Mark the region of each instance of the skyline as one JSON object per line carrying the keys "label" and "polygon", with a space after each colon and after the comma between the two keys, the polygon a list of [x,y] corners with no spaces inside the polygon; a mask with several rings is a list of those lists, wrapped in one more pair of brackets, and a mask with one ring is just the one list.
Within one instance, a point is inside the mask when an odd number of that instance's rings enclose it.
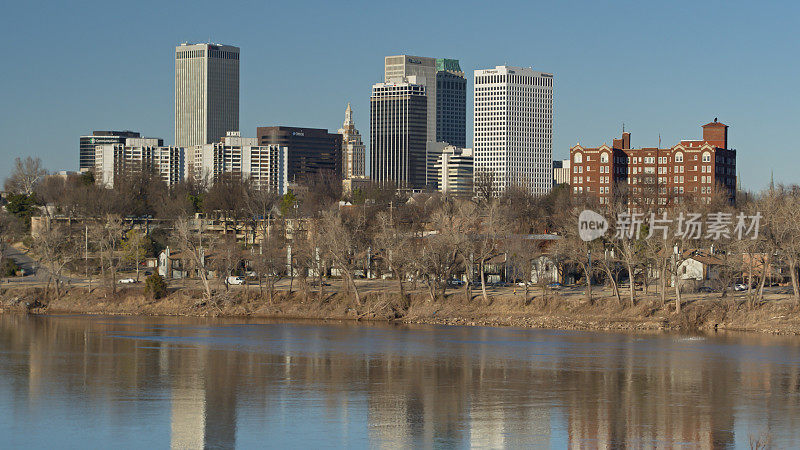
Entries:
{"label": "skyline", "polygon": [[[767,186],[773,169],[776,183],[797,182],[790,165],[779,163],[791,153],[791,133],[797,113],[788,94],[800,67],[786,57],[798,46],[787,31],[798,6],[791,4],[752,5],[741,3],[696,6],[686,3],[643,7],[635,3],[536,5],[509,3],[453,9],[447,5],[425,5],[425,15],[391,9],[396,20],[390,24],[369,19],[387,12],[382,5],[352,4],[349,9],[313,2],[315,15],[304,14],[302,5],[272,5],[269,17],[294,17],[298,20],[272,21],[269,27],[254,27],[267,8],[255,4],[230,6],[230,17],[237,27],[218,27],[199,3],[196,10],[145,2],[134,12],[120,6],[52,5],[44,12],[26,4],[11,5],[9,15],[11,26],[0,32],[8,46],[24,49],[18,65],[3,74],[3,108],[0,126],[6,137],[0,173],[7,176],[15,156],[40,156],[48,170],[77,170],[78,137],[102,129],[129,129],[173,143],[174,47],[182,42],[212,41],[241,47],[241,136],[254,137],[257,126],[277,125],[339,129],[347,102],[352,104],[355,123],[369,142],[369,87],[382,80],[384,56],[401,54],[458,59],[468,79],[467,144],[472,147],[474,70],[508,64],[556,74],[553,158],[564,159],[575,143],[595,147],[620,134],[623,122],[636,147],[658,145],[667,146],[702,135],[698,125],[716,117],[731,126],[730,144],[735,149],[743,188],[757,190]],[[160,32],[138,33],[107,19],[123,13],[129,22],[145,21]],[[36,33],[47,27],[58,40]],[[96,22],[92,27],[76,27],[90,19]],[[445,28],[442,20],[462,27]],[[469,32],[483,26],[485,33]]]}

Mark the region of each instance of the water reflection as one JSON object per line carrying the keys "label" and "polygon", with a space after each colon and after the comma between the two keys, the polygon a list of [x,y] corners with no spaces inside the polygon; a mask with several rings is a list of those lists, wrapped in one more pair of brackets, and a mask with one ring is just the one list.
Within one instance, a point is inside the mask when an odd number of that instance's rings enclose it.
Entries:
{"label": "water reflection", "polygon": [[0,447],[109,446],[119,442],[138,447],[217,448],[265,446],[282,447],[556,447],[589,448],[625,445],[635,447],[667,447],[685,445],[695,448],[749,447],[750,439],[766,431],[778,447],[800,443],[800,340],[756,335],[702,338],[479,328],[223,321],[219,320],[0,316]]}

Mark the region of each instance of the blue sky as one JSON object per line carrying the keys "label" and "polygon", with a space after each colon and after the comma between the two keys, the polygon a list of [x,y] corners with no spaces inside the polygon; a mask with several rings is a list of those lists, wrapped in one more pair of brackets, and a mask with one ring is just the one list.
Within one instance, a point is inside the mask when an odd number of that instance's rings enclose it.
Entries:
{"label": "blue sky", "polygon": [[[459,59],[470,78],[473,70],[507,63],[555,73],[554,157],[565,157],[574,143],[596,146],[620,134],[623,122],[632,135],[633,146],[656,146],[660,133],[664,147],[701,134],[699,126],[716,118],[730,126],[729,142],[738,152],[738,165],[744,188],[759,189],[767,185],[773,169],[776,182],[799,183],[795,160],[798,121],[797,82],[800,78],[799,41],[796,36],[800,5],[795,2],[653,2],[641,1],[413,2],[148,2],[27,2],[4,4],[4,25],[0,30],[5,53],[0,74],[0,143],[0,177],[8,174],[14,156],[39,155],[50,170],[77,168],[79,136],[97,129],[132,129],[173,142],[174,46],[182,42],[212,41],[241,47],[240,125],[243,136],[254,136],[256,126],[285,125],[338,129],[348,100],[353,103],[355,123],[367,139],[370,85],[382,80],[383,56],[402,53]],[[468,123],[472,113],[471,92],[468,103]]]}

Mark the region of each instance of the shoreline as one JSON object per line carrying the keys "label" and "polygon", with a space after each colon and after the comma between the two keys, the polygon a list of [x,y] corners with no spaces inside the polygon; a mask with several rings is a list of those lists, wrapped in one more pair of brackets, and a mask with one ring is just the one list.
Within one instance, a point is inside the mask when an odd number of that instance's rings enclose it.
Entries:
{"label": "shoreline", "polygon": [[60,298],[43,305],[35,304],[42,296],[42,289],[30,287],[5,287],[0,290],[0,313],[27,313],[41,315],[77,314],[117,316],[255,318],[278,320],[320,320],[384,322],[404,324],[504,327],[562,330],[709,333],[724,331],[780,335],[800,335],[800,316],[792,300],[785,298],[770,299],[748,310],[742,298],[720,299],[716,296],[687,296],[680,314],[675,314],[673,304],[669,301],[663,306],[657,298],[642,295],[634,307],[620,305],[615,297],[601,294],[590,305],[581,294],[535,296],[526,303],[516,297],[492,296],[487,304],[477,292],[468,303],[461,291],[450,293],[447,297],[433,301],[424,293],[410,293],[403,299],[399,294],[369,293],[363,296],[361,305],[357,305],[352,297],[333,291],[320,298],[316,292],[276,291],[272,304],[251,290],[236,289],[218,294],[211,303],[206,301],[199,290],[188,288],[173,289],[166,297],[156,300],[146,298],[141,287],[123,288],[114,295],[102,289],[71,288]]}

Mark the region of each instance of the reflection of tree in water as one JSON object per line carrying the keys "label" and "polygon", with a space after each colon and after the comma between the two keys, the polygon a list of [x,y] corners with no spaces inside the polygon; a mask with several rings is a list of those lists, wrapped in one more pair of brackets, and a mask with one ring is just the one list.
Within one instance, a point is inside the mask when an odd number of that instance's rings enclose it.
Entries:
{"label": "reflection of tree in water", "polygon": [[[800,377],[796,364],[783,365],[756,358],[757,365],[745,357],[694,350],[682,341],[656,337],[638,345],[631,337],[608,335],[605,342],[592,346],[595,335],[574,335],[561,347],[531,340],[512,347],[497,344],[497,332],[466,328],[412,330],[364,326],[342,327],[228,327],[186,326],[202,322],[175,321],[179,326],[162,326],[144,321],[125,323],[120,319],[40,318],[0,315],[0,372],[17,406],[47,401],[43,386],[57,382],[60,390],[77,399],[75,412],[91,415],[102,406],[118,424],[137,419],[137,401],[149,401],[154,392],[166,392],[170,402],[171,440],[174,447],[229,447],[236,444],[238,408],[245,408],[268,423],[284,414],[285,399],[315,397],[330,422],[347,422],[352,408],[365,408],[369,441],[374,446],[405,447],[454,445],[536,447],[562,443],[575,447],[640,446],[691,444],[703,448],[734,446],[734,420],[744,416],[746,432],[756,435],[768,426],[798,438],[786,423],[797,419]],[[776,341],[750,342],[753,346],[785,352],[788,360],[796,361],[800,355],[796,346],[771,346]],[[262,342],[286,342],[283,348],[224,348],[229,338],[252,346]],[[119,338],[123,335],[150,337],[151,341]],[[557,428],[563,428],[565,442],[560,442]],[[131,397],[132,402],[116,402],[120,396]],[[222,345],[206,345],[221,337]]]}

